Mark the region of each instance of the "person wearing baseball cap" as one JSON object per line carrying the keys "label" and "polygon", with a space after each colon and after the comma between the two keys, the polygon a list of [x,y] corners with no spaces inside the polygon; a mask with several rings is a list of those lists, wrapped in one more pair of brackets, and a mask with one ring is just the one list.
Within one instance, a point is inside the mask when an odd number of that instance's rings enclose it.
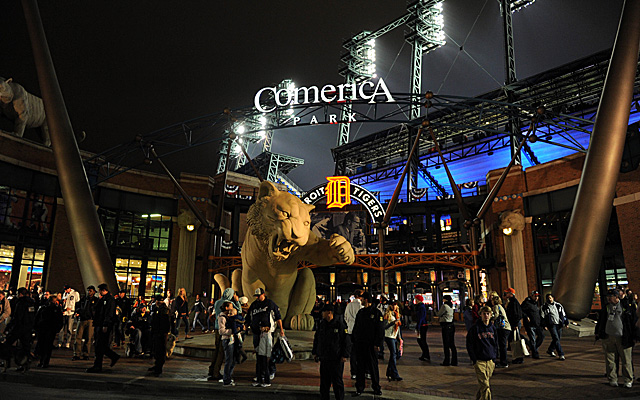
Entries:
{"label": "person wearing baseball cap", "polygon": [[455,346],[455,327],[453,323],[454,312],[452,298],[449,294],[442,297],[443,303],[436,315],[438,316],[442,330],[442,336],[444,352],[444,361],[439,365],[446,366],[458,366],[457,354],[457,350]]}
{"label": "person wearing baseball cap", "polygon": [[257,380],[253,386],[267,387],[271,386],[271,380],[275,378],[276,367],[275,360],[271,359],[269,355],[258,355],[258,348],[260,344],[261,334],[262,331],[274,332],[277,324],[281,337],[285,335],[282,323],[280,311],[278,305],[270,299],[268,299],[264,289],[261,287],[255,289],[253,294],[256,298],[249,308],[246,317],[245,325],[251,328],[253,335],[253,343],[258,359],[256,363],[256,374]]}
{"label": "person wearing baseball cap", "polygon": [[417,341],[421,349],[422,353],[418,360],[430,362],[430,354],[429,347],[427,342],[428,322],[427,315],[428,315],[426,307],[423,296],[420,293],[415,296],[416,303],[416,307],[415,307],[417,323],[416,324],[416,330],[418,334]]}
{"label": "person wearing baseball cap", "polygon": [[532,358],[536,359],[540,358],[538,349],[544,340],[545,336],[544,331],[541,326],[541,322],[539,300],[539,291],[533,290],[530,296],[525,299],[521,304],[523,315],[523,322],[528,338],[528,345],[531,351]]}
{"label": "person wearing baseball cap", "polygon": [[[93,340],[94,332],[93,320],[97,305],[98,299],[95,295],[96,291],[95,286],[91,285],[87,287],[87,295],[80,301],[80,306],[75,315],[79,320],[76,332],[73,361],[81,359],[88,360]],[[83,341],[86,335],[86,339]]]}

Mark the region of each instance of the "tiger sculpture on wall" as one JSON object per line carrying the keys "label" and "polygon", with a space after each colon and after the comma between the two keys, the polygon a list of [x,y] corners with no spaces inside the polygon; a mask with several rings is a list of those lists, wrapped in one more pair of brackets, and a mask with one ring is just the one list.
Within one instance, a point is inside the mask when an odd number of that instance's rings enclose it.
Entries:
{"label": "tiger sculpture on wall", "polygon": [[13,134],[18,137],[23,137],[25,128],[41,128],[42,132],[42,141],[45,146],[50,147],[51,143],[48,126],[46,120],[46,115],[42,99],[27,92],[20,84],[13,82],[12,78],[6,79],[0,77],[0,106],[4,115],[14,122],[14,129]]}

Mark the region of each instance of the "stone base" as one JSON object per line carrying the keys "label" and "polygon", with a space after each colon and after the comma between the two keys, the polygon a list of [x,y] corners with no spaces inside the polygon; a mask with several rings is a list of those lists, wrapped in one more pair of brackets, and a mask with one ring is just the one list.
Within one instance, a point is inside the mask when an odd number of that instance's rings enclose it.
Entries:
{"label": "stone base", "polygon": [[[214,334],[204,334],[194,336],[194,338],[188,340],[180,339],[174,350],[174,354],[185,355],[183,356],[211,359],[213,355],[214,347]],[[285,333],[294,354],[294,360],[307,360],[313,358],[311,353],[313,344],[314,331],[297,331],[287,330]],[[249,334],[245,336],[243,348],[247,355],[249,360],[255,360],[256,356],[253,346],[253,336]],[[180,338],[183,337],[181,332]]]}
{"label": "stone base", "polygon": [[585,318],[579,321],[571,321],[568,327],[563,329],[563,335],[580,337],[593,336],[595,335],[595,331],[596,321],[588,318]]}

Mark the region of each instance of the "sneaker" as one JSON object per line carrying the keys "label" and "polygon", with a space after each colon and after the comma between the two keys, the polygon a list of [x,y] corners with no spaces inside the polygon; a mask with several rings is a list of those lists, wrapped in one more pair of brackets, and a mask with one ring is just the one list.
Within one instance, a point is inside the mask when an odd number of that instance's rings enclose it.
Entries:
{"label": "sneaker", "polygon": [[497,364],[496,363],[495,368],[507,368],[510,366],[507,364]]}
{"label": "sneaker", "polygon": [[232,381],[228,383],[223,383],[223,386],[227,387],[228,386],[234,386],[237,384],[233,381]]}
{"label": "sneaker", "polygon": [[275,377],[275,373],[271,373],[273,374],[270,374],[270,380],[273,380]]}
{"label": "sneaker", "polygon": [[253,388],[254,387],[257,387],[261,385],[259,382],[256,381],[252,383]]}
{"label": "sneaker", "polygon": [[618,385],[617,381],[609,381],[609,385],[613,387],[618,387]]}
{"label": "sneaker", "polygon": [[357,378],[356,375],[351,375],[351,379],[354,380]]}
{"label": "sneaker", "polygon": [[70,344],[68,343],[66,343],[65,346],[65,348],[69,349],[70,348]]}
{"label": "sneaker", "polygon": [[552,357],[556,357],[556,355],[555,351],[547,351],[547,354]]}
{"label": "sneaker", "polygon": [[565,356],[563,355],[562,354],[559,358],[559,360],[564,361],[565,360]]}
{"label": "sneaker", "polygon": [[217,381],[220,383],[224,383],[224,381],[222,378]]}
{"label": "sneaker", "polygon": [[632,388],[632,382],[628,382],[624,384],[624,387],[627,388]]}
{"label": "sneaker", "polygon": [[262,383],[261,382],[260,387],[267,388],[265,387],[269,387],[272,385],[269,383]]}
{"label": "sneaker", "polygon": [[377,396],[382,396],[382,391],[380,390],[374,390],[373,394]]}

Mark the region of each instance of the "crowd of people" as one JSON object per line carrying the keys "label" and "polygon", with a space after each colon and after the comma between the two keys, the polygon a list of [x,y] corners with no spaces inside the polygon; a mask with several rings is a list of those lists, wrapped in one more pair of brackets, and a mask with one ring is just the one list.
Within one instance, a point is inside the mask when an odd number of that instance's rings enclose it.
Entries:
{"label": "crowd of people", "polygon": [[[198,295],[190,308],[185,289],[179,289],[177,297],[169,290],[166,296],[157,295],[148,303],[141,295],[133,301],[121,289],[114,297],[105,283],[97,287],[89,286],[83,296],[67,284],[59,294],[37,288],[31,291],[21,287],[14,293],[0,292],[0,344],[14,347],[19,372],[28,369],[30,360],[38,360],[38,368],[49,368],[53,349],[63,347],[73,350],[72,361],[89,360],[94,349],[94,364],[85,371],[92,373],[102,372],[104,356],[109,357],[112,368],[122,356],[113,350],[125,346],[125,356],[154,357],[155,363],[148,370],[158,377],[162,372],[171,335],[177,342],[180,329],[184,323],[184,340],[191,339],[190,333],[199,325],[202,333],[212,332],[213,352],[207,380],[220,382],[225,386],[234,386],[234,366],[248,359],[243,347],[246,334],[251,334],[256,357],[256,370],[253,386],[269,387],[276,374],[276,348],[281,352],[288,346],[278,305],[270,299],[262,288],[255,289],[253,303],[228,287],[214,303]],[[403,381],[397,362],[402,357],[405,344],[403,334],[410,326],[416,330],[421,362],[432,362],[426,334],[436,318],[441,330],[444,359],[440,366],[458,366],[458,354],[455,343],[454,305],[450,295],[443,295],[441,307],[431,309],[422,295],[416,295],[413,303],[390,301],[383,296],[375,298],[368,292],[356,289],[349,302],[328,303],[319,300],[313,310],[315,321],[312,353],[316,362],[320,362],[320,398],[328,399],[331,386],[337,399],[344,399],[343,370],[348,358],[351,379],[355,380],[355,397],[363,393],[368,380],[375,395],[382,395],[378,364],[388,350],[386,377],[389,381]],[[475,370],[479,386],[477,399],[491,399],[490,379],[495,369],[523,363],[526,355],[538,360],[546,334],[551,337],[545,354],[562,361],[566,358],[561,343],[563,330],[569,323],[563,306],[548,293],[542,303],[538,291],[533,291],[521,302],[517,301],[515,289],[509,288],[501,294],[490,292],[486,301],[480,296],[466,300],[462,315],[466,330],[466,349]],[[606,377],[611,386],[619,386],[618,373],[622,372],[620,385],[630,389],[634,381],[631,350],[637,336],[637,294],[619,289],[610,289],[607,294],[607,302],[598,315],[596,340],[601,339],[605,360]],[[520,337],[523,327],[527,337]]]}

